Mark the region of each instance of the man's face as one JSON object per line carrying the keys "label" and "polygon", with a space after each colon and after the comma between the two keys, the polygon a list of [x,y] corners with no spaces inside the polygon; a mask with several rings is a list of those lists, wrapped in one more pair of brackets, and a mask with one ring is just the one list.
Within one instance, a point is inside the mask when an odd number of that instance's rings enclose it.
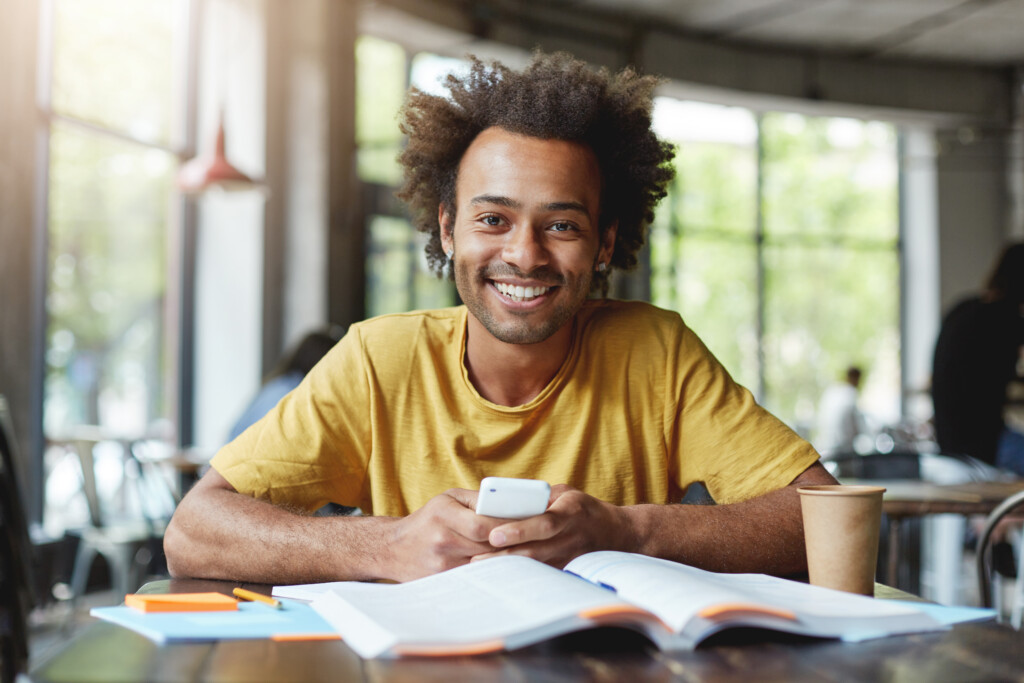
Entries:
{"label": "man's face", "polygon": [[588,296],[596,263],[610,261],[616,228],[611,227],[602,239],[598,225],[601,181],[597,159],[587,146],[566,141],[541,139],[512,133],[499,128],[485,129],[468,148],[461,161],[456,186],[456,209],[454,223],[443,205],[439,210],[444,249],[454,249],[456,288],[471,314],[496,338],[506,343],[529,344],[543,341],[567,324]]}

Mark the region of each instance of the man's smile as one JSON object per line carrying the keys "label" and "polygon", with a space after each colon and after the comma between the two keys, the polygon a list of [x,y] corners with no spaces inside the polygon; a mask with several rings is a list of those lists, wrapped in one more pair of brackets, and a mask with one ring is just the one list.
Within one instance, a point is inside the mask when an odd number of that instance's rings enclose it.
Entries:
{"label": "man's smile", "polygon": [[514,285],[514,284],[495,281],[491,281],[495,288],[502,294],[515,302],[524,302],[531,301],[546,294],[555,287],[549,286],[538,285],[530,286]]}

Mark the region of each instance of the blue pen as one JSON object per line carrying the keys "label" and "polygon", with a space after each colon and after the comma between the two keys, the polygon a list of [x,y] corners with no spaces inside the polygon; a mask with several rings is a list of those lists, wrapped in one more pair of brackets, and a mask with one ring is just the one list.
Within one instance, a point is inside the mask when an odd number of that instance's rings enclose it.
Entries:
{"label": "blue pen", "polygon": [[596,585],[612,592],[617,593],[617,589],[613,586],[604,582],[599,581],[595,583],[587,579],[576,573],[566,569],[563,569],[564,572],[582,580],[583,580],[592,585]]}

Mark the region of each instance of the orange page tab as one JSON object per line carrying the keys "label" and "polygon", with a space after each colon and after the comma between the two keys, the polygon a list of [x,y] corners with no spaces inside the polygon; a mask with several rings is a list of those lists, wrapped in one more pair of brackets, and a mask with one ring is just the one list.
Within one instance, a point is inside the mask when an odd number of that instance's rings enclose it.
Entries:
{"label": "orange page tab", "polygon": [[275,634],[270,636],[270,640],[278,642],[303,641],[310,640],[342,640],[341,636],[336,633],[289,633],[285,634]]}
{"label": "orange page tab", "polygon": [[233,611],[238,609],[238,602],[232,597],[216,592],[201,593],[157,594],[128,594],[125,598],[125,604],[142,612],[178,612]]}
{"label": "orange page tab", "polygon": [[731,618],[740,618],[748,616],[767,616],[776,617],[790,621],[799,621],[795,613],[788,610],[752,604],[738,603],[731,603],[707,607],[700,612],[698,616],[711,620],[725,620]]}
{"label": "orange page tab", "polygon": [[393,652],[401,656],[441,657],[488,654],[502,651],[506,644],[500,639],[493,640],[467,644],[419,645],[414,644],[408,645],[398,645],[393,648]]}
{"label": "orange page tab", "polygon": [[579,616],[601,624],[613,625],[626,622],[653,622],[659,624],[667,631],[671,632],[672,628],[655,615],[647,610],[636,606],[615,604],[587,609],[580,612]]}

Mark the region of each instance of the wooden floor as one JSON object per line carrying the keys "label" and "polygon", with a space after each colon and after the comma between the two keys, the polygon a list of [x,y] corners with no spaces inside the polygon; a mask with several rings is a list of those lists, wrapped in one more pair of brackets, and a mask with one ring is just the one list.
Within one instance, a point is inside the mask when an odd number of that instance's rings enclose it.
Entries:
{"label": "wooden floor", "polygon": [[108,590],[88,594],[79,601],[73,611],[70,602],[55,602],[45,607],[34,610],[29,619],[29,668],[44,660],[53,649],[61,644],[83,625],[95,621],[87,615],[91,607],[120,604],[123,600],[123,596],[115,597],[113,591]]}

